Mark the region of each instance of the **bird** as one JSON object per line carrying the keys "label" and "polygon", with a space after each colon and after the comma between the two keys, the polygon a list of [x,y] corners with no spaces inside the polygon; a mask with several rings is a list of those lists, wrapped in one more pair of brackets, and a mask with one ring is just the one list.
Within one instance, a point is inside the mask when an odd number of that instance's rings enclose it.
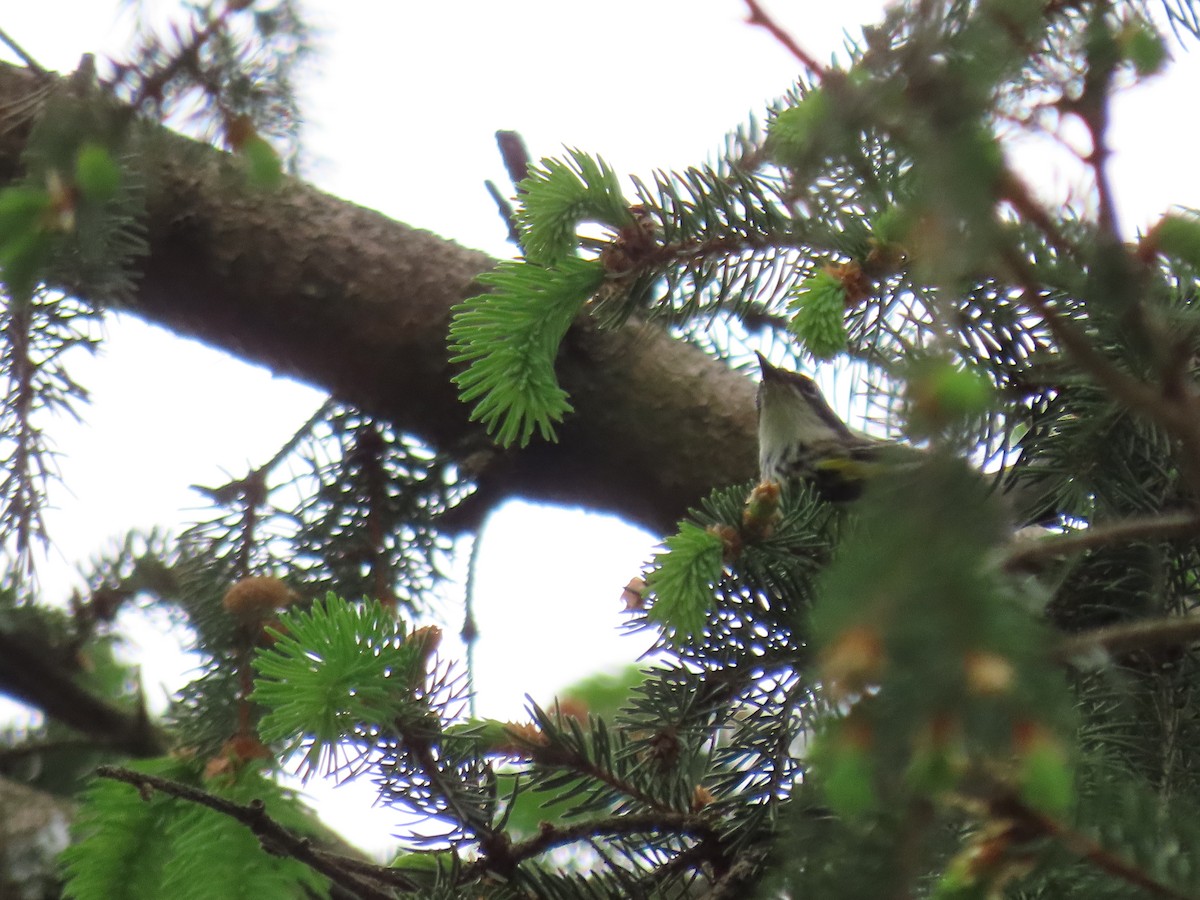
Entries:
{"label": "bird", "polygon": [[814,380],[803,374],[774,366],[760,352],[757,356],[762,377],[757,392],[760,480],[779,482],[799,480],[811,483],[821,497],[834,503],[856,499],[885,456],[913,461],[920,452],[914,448],[871,437],[850,429],[832,409]]}

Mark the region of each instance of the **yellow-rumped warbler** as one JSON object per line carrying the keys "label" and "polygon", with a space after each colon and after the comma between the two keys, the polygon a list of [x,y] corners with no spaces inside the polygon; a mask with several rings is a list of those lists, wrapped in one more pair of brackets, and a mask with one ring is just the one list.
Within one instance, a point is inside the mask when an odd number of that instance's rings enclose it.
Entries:
{"label": "yellow-rumped warbler", "polygon": [[920,451],[857,433],[849,428],[831,408],[814,381],[805,375],[773,366],[762,355],[757,354],[762,377],[757,393],[760,478],[765,481],[806,480],[813,484],[824,498],[835,502],[855,499],[883,454],[910,459]]}

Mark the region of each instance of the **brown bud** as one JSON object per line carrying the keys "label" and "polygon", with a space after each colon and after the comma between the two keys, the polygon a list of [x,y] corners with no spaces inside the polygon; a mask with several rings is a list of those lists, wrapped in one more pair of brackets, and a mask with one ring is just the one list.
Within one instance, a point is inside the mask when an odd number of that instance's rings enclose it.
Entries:
{"label": "brown bud", "polygon": [[983,696],[994,696],[1006,694],[1011,690],[1015,677],[1015,671],[1010,661],[1001,655],[988,651],[973,651],[965,655],[963,662],[967,686],[972,693]]}
{"label": "brown bud", "polygon": [[847,307],[853,307],[871,295],[872,287],[870,279],[866,277],[858,263],[852,261],[841,264],[829,264],[824,267],[826,272],[839,280],[845,292]]}
{"label": "brown bud", "polygon": [[640,611],[645,608],[645,599],[646,583],[640,576],[636,576],[629,581],[622,592],[621,598],[626,612]]}
{"label": "brown bud", "polygon": [[249,140],[257,135],[253,122],[247,115],[233,115],[226,117],[224,124],[226,145],[232,150],[237,151],[243,148]]}
{"label": "brown bud", "polygon": [[782,516],[780,509],[780,498],[781,490],[777,481],[764,481],[756,486],[748,498],[743,513],[743,531],[748,540],[760,540],[770,537]]}
{"label": "brown bud", "polygon": [[430,658],[436,651],[440,645],[442,638],[442,630],[436,626],[430,625],[415,630],[405,638],[405,644],[411,644],[419,648],[423,667],[427,664]]}
{"label": "brown bud", "polygon": [[707,532],[719,538],[723,546],[722,555],[725,562],[732,562],[740,556],[744,546],[742,537],[738,529],[728,525],[711,525],[706,528]]}
{"label": "brown bud", "polygon": [[254,735],[235,735],[224,743],[216,755],[206,763],[204,774],[207,779],[235,773],[247,763],[259,759],[269,760],[274,758],[273,752]]}
{"label": "brown bud", "polygon": [[230,587],[222,601],[225,610],[242,624],[258,625],[270,617],[275,611],[286,607],[295,601],[296,594],[280,580],[269,576],[253,576],[240,580]]}
{"label": "brown bud", "polygon": [[702,785],[697,785],[694,790],[691,805],[693,812],[700,812],[714,801],[715,797],[709,790]]}
{"label": "brown bud", "polygon": [[885,665],[885,650],[881,636],[877,630],[862,624],[845,630],[821,655],[820,664],[823,679],[832,693],[839,698],[862,690],[878,679]]}

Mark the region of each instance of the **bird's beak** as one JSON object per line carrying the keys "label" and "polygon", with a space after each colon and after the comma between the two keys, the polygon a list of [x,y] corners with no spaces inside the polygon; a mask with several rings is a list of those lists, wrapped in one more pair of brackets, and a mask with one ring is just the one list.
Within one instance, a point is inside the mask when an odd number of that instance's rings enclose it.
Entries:
{"label": "bird's beak", "polygon": [[781,370],[774,366],[760,353],[756,351],[756,355],[758,360],[760,371],[764,381],[771,380],[780,380]]}

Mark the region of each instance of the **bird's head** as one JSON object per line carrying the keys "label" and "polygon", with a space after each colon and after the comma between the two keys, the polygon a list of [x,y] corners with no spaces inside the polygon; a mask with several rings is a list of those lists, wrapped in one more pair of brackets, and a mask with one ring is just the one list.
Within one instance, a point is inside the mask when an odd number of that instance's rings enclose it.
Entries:
{"label": "bird's head", "polygon": [[860,440],[836,415],[813,380],[805,375],[773,366],[759,353],[758,360],[762,376],[757,395],[759,448],[761,471],[765,474],[773,471],[776,464],[790,453],[792,448]]}

